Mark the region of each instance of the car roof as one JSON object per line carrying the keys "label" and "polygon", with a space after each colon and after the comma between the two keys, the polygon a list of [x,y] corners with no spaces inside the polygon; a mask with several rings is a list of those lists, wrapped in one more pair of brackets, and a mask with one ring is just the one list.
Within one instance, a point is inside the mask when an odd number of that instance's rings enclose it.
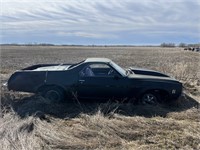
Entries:
{"label": "car roof", "polygon": [[111,60],[107,58],[88,58],[84,61],[87,62],[100,62],[107,63],[111,62]]}

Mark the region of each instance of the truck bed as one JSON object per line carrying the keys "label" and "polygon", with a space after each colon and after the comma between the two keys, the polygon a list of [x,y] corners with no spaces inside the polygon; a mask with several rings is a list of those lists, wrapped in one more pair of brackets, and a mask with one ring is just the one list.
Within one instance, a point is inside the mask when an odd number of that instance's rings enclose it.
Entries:
{"label": "truck bed", "polygon": [[70,68],[77,64],[39,64],[37,65],[29,66],[29,67],[19,70],[12,74],[8,81],[8,89],[10,90],[19,91],[30,92],[35,93],[40,86],[45,85],[62,84],[66,81],[65,85],[70,84],[70,85],[74,82],[73,79],[74,76],[73,69]]}
{"label": "truck bed", "polygon": [[71,65],[74,65],[72,64],[40,64],[36,65],[30,66],[21,70],[25,71],[55,71],[68,70]]}

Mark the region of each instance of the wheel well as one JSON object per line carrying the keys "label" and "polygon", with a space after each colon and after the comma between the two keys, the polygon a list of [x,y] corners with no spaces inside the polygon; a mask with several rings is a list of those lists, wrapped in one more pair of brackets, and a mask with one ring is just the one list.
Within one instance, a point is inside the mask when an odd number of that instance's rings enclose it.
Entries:
{"label": "wheel well", "polygon": [[157,93],[158,94],[161,101],[165,101],[169,95],[169,94],[166,90],[158,89],[150,89],[152,90],[147,90],[141,93],[140,96],[140,97],[146,93],[150,92]]}
{"label": "wheel well", "polygon": [[53,87],[56,87],[65,92],[66,92],[65,88],[61,86],[57,85],[44,85],[40,86],[39,88],[37,88],[36,92],[39,93],[43,92],[45,89]]}

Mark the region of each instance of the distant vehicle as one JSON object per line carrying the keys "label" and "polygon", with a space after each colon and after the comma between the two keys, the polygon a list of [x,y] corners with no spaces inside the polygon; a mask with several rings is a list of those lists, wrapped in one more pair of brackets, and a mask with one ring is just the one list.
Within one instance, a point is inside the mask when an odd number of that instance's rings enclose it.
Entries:
{"label": "distant vehicle", "polygon": [[198,47],[194,50],[197,52],[199,52],[200,50],[200,48]]}
{"label": "distant vehicle", "polygon": [[185,50],[194,51],[199,52],[200,50],[200,48],[198,47],[189,47],[187,48],[187,47],[183,49]]}
{"label": "distant vehicle", "polygon": [[76,93],[77,97],[81,99],[82,98],[92,99],[95,101],[96,98],[107,99],[122,99],[126,98],[131,99],[135,102],[143,104],[156,104],[160,102],[167,102],[175,100],[181,95],[182,91],[182,84],[178,81],[162,73],[156,71],[138,68],[130,68],[125,70],[109,59],[105,58],[89,58],[76,64],[42,64],[31,66],[15,72],[10,78],[7,83],[8,90],[27,92],[36,93],[40,94],[51,101],[59,101],[63,100],[67,96],[71,96],[71,93]]}

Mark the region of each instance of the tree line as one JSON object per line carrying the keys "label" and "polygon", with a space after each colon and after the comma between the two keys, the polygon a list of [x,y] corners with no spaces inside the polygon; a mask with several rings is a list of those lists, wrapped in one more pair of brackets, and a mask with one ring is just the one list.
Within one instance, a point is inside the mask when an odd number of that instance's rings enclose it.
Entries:
{"label": "tree line", "polygon": [[[147,46],[149,47],[153,45],[94,45],[95,44],[91,45],[84,45],[68,44],[70,45],[66,44],[61,44],[61,45],[46,43],[31,43],[23,44],[13,43],[9,43],[7,44],[0,44],[2,46],[93,46],[91,47],[99,46],[103,46],[107,47],[108,46],[108,47],[113,46],[123,46],[121,47],[130,46]],[[200,43],[193,44],[181,43],[177,44],[173,43],[168,43],[164,42],[159,45],[157,46],[164,47],[183,47],[181,48],[190,47],[200,47]]]}
{"label": "tree line", "polygon": [[174,43],[164,43],[166,42],[160,44],[161,47],[183,47],[181,48],[190,47],[200,47],[200,43],[192,44],[180,43],[177,45]]}

